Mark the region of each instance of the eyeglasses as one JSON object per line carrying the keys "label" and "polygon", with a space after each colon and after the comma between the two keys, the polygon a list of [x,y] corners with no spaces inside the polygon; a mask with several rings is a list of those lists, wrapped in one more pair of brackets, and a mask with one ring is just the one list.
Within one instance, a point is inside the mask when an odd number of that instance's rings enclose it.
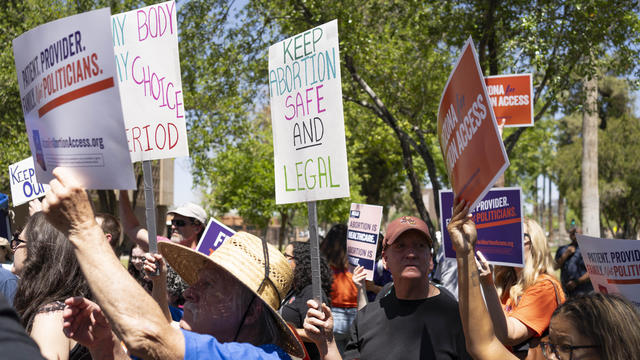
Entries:
{"label": "eyeglasses", "polygon": [[523,234],[524,241],[523,245],[526,246],[528,245],[531,246],[531,242],[532,243],[530,234],[526,233]]}
{"label": "eyeglasses", "polygon": [[19,235],[17,233],[13,238],[10,243],[10,247],[14,252],[22,243],[26,244],[26,241],[19,239]]}
{"label": "eyeglasses", "polygon": [[[554,359],[565,360],[571,360],[572,356],[573,350],[577,349],[590,348],[599,348],[599,345],[582,345],[576,346],[560,344],[558,345],[548,342],[540,342],[540,346],[542,347],[542,351],[544,358],[550,360]],[[568,354],[568,357],[565,355]],[[563,356],[559,355],[562,354]]]}
{"label": "eyeglasses", "polygon": [[193,220],[188,223],[187,222],[187,221],[180,219],[173,219],[175,220],[171,220],[171,224],[174,226],[178,227],[182,227],[188,224],[190,224],[194,224]]}

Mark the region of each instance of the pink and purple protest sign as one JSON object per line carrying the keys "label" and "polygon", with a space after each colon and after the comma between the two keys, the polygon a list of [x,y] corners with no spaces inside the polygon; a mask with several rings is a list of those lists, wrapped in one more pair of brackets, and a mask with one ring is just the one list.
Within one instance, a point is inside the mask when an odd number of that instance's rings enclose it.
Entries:
{"label": "pink and purple protest sign", "polygon": [[177,11],[174,0],[111,16],[111,26],[117,74],[126,128],[126,135],[132,162],[189,156],[178,47]]}

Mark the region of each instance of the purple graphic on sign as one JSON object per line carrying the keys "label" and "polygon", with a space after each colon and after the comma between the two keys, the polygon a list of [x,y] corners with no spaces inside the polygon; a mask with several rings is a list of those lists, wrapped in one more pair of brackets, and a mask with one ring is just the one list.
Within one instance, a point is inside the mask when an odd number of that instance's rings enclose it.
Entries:
{"label": "purple graphic on sign", "polygon": [[[492,188],[478,204],[475,210],[471,211],[477,230],[478,238],[475,249],[480,251],[491,264],[522,267],[524,262],[521,188]],[[440,192],[441,220],[441,225],[446,258],[455,258],[455,253],[447,230],[447,226],[452,216],[454,193],[449,190],[444,190]]]}
{"label": "purple graphic on sign", "polygon": [[225,239],[232,236],[235,232],[235,231],[218,221],[212,218],[209,222],[206,229],[197,246],[197,251],[198,251],[208,256],[212,253],[223,243]]}

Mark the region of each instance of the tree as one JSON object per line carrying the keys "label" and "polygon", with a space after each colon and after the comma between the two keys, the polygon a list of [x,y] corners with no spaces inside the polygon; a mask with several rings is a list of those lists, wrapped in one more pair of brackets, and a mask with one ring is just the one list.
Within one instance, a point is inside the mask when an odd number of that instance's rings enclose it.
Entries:
{"label": "tree", "polygon": [[[598,79],[598,106],[595,110],[599,119],[598,136],[601,141],[598,151],[598,188],[601,195],[598,204],[602,210],[596,222],[601,223],[617,237],[636,238],[640,227],[640,195],[640,161],[637,156],[640,152],[640,119],[633,116],[633,100],[630,95],[629,84],[623,79],[608,76]],[[581,206],[584,188],[581,184],[581,157],[582,151],[581,112],[578,111],[563,118],[559,124],[559,142],[558,155],[554,163],[554,169],[558,174],[558,186],[561,193],[566,194],[568,205],[584,220],[583,207]],[[581,95],[575,95],[580,99]],[[586,225],[583,221],[582,226]]]}
{"label": "tree", "polygon": [[583,231],[585,235],[600,237],[600,213],[598,183],[598,125],[597,104],[597,79],[594,75],[585,79],[583,83],[585,95],[583,112],[582,129],[582,167],[581,171],[582,187],[582,215]]}
{"label": "tree", "polygon": [[[232,31],[236,40],[246,44],[244,60],[255,60],[252,75],[258,75],[265,68],[263,55],[269,44],[335,18],[339,21],[343,70],[343,89],[347,127],[352,126],[349,114],[357,107],[370,112],[366,119],[378,118],[390,129],[398,145],[405,173],[410,183],[409,189],[419,214],[433,227],[422,202],[421,193],[425,175],[437,195],[438,189],[447,182],[435,138],[435,116],[441,92],[453,62],[453,57],[469,34],[477,40],[479,56],[486,73],[534,71],[535,77],[536,120],[559,107],[558,98],[575,87],[569,75],[576,73],[582,76],[589,74],[600,59],[612,53],[618,54],[611,61],[617,69],[633,70],[632,55],[636,53],[638,18],[633,4],[622,0],[607,4],[589,1],[560,2],[556,1],[517,1],[501,3],[494,1],[461,3],[455,0],[432,4],[415,1],[395,2],[371,1],[366,3],[347,1],[329,6],[323,1],[256,1],[248,3],[242,19],[242,29]],[[510,154],[526,128],[507,131],[506,147]],[[266,77],[257,76],[246,80],[260,80],[252,86],[259,87]],[[426,175],[416,169],[425,166]]]}

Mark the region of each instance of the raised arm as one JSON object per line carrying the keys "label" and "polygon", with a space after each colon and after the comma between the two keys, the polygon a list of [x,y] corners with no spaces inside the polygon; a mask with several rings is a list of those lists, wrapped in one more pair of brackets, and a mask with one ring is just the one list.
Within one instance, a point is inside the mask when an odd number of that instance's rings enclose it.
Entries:
{"label": "raised arm", "polygon": [[149,242],[147,230],[143,227],[140,224],[132,209],[127,190],[120,190],[119,208],[119,212],[123,229],[128,237],[142,248],[146,253],[148,250]]}
{"label": "raised arm", "polygon": [[[155,254],[145,253],[144,269],[150,277],[153,284],[152,293],[152,297],[158,304],[162,310],[167,321],[171,322],[172,320],[168,302],[167,281],[167,268],[164,259],[161,254]],[[153,275],[159,267],[158,275]]]}
{"label": "raised arm", "polygon": [[514,355],[504,347],[495,335],[492,322],[484,302],[481,291],[479,277],[475,261],[474,248],[477,237],[476,229],[472,219],[468,216],[469,206],[463,201],[455,204],[452,220],[447,227],[455,250],[458,267],[458,284],[459,308],[465,336],[467,350],[474,359],[517,359]]}
{"label": "raised arm", "polygon": [[507,335],[507,320],[503,310],[502,309],[490,266],[480,251],[476,251],[476,261],[479,277],[486,305],[488,309],[493,325],[496,337],[502,341]]}
{"label": "raised arm", "polygon": [[366,306],[368,302],[366,291],[366,272],[364,266],[357,266],[354,270],[352,280],[356,286],[357,290],[357,306],[358,310],[359,310]]}
{"label": "raised arm", "polygon": [[153,359],[172,359],[183,358],[185,346],[184,338],[178,329],[173,328],[166,320],[162,311],[158,305],[136,282],[127,272],[115,256],[109,245],[104,239],[104,234],[96,222],[86,192],[79,185],[70,171],[64,168],[57,168],[52,172],[56,178],[50,182],[51,190],[47,192],[43,205],[43,210],[48,220],[66,236],[73,245],[79,264],[97,302],[107,317],[117,336],[123,340],[131,353],[139,357]]}
{"label": "raised arm", "polygon": [[504,345],[515,345],[520,343],[533,336],[533,331],[531,331],[518,319],[506,315],[503,309],[494,283],[493,276],[488,263],[482,254],[478,250],[476,261],[478,268],[481,284],[486,304],[493,324],[496,336]]}

